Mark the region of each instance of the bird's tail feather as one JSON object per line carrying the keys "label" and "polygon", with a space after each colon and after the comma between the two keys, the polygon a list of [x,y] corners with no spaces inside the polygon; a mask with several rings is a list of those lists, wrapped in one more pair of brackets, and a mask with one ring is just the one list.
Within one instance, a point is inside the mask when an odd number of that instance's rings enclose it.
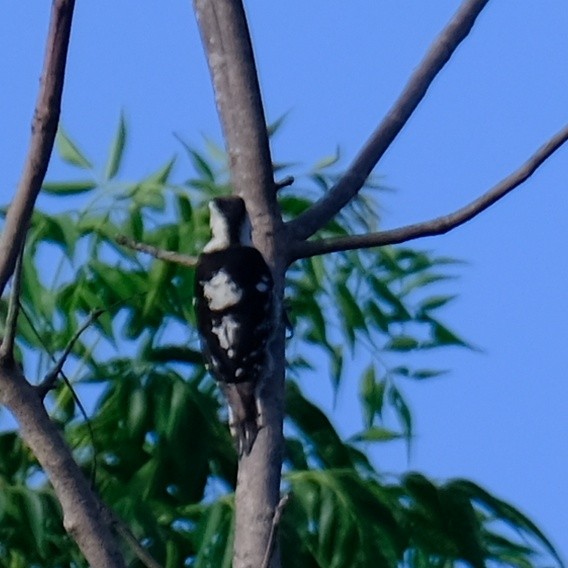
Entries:
{"label": "bird's tail feather", "polygon": [[236,444],[239,457],[250,454],[259,430],[259,419],[258,408],[256,398],[255,385],[250,382],[244,382],[240,383],[223,383],[222,390],[227,400],[229,411],[229,425]]}

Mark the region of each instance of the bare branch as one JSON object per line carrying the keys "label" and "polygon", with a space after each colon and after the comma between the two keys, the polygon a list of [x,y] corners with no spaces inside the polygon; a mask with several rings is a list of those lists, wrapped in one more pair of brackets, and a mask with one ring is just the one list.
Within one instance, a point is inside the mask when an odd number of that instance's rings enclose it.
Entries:
{"label": "bare branch", "polygon": [[132,240],[125,236],[120,236],[116,238],[117,243],[128,248],[148,254],[158,259],[188,267],[193,267],[197,262],[197,258],[172,251],[162,249],[143,243]]}
{"label": "bare branch", "polygon": [[291,261],[332,252],[374,247],[400,243],[422,237],[444,234],[472,219],[494,204],[523,183],[558,149],[568,141],[568,124],[558,132],[535,152],[524,164],[488,191],[467,205],[450,214],[427,221],[389,230],[363,235],[356,235],[331,239],[297,242],[291,248]]}
{"label": "bare branch", "polygon": [[252,46],[244,9],[241,0],[194,0],[194,7],[212,78],[218,112],[221,120],[229,158],[231,181],[234,191],[245,199],[255,231],[262,233],[269,232],[269,228],[260,227],[260,225],[271,225],[280,215],[275,196],[272,166],[266,123]]}
{"label": "bare branch", "polygon": [[459,45],[469,34],[478,16],[485,7],[489,0],[465,0],[455,15],[433,43],[425,57],[412,75],[403,91],[375,131],[367,141],[345,173],[331,189],[317,202],[299,217],[287,224],[294,239],[301,240],[308,238],[334,217],[357,193],[361,188],[373,169],[397,136],[424,97],[437,74],[447,63]]}
{"label": "bare branch", "polygon": [[[248,28],[241,0],[194,0],[194,6],[214,86],[216,101],[222,124],[228,151],[232,185],[236,193],[244,198],[253,227],[253,240],[273,271],[275,304],[273,327],[276,331],[270,347],[272,368],[259,395],[263,410],[263,425],[250,454],[240,459],[237,480],[233,568],[242,568],[261,565],[270,535],[273,513],[279,501],[283,442],[282,436],[285,360],[284,356],[285,334],[281,319],[287,237],[277,201],[265,119]],[[280,566],[278,555],[272,554],[271,568]]]}
{"label": "bare branch", "polygon": [[295,179],[293,176],[287,176],[281,180],[275,182],[275,187],[276,191],[278,191],[286,187],[290,186],[294,183]]}
{"label": "bare branch", "polygon": [[[94,496],[55,424],[51,421],[34,387],[28,383],[18,367],[6,361],[0,361],[0,403],[8,408],[19,424],[22,437],[40,463],[52,484],[63,511],[65,528],[77,543],[90,566],[97,568],[125,568],[121,554],[109,530],[99,513]],[[19,186],[7,212],[3,231],[0,237],[0,297],[16,267],[18,256],[21,252],[36,199],[43,182],[52,150],[59,120],[66,62],[75,0],[53,0],[40,86],[33,119],[30,145]]]}
{"label": "bare branch", "polygon": [[84,331],[102,315],[106,311],[103,309],[94,309],[89,315],[89,316],[77,330],[71,338],[65,348],[62,354],[51,371],[47,374],[42,382],[36,387],[41,398],[43,399],[50,390],[54,387],[58,377],[62,370],[63,366],[76,343]]}
{"label": "bare branch", "polygon": [[13,277],[12,288],[10,297],[6,322],[6,328],[0,346],[0,359],[5,365],[9,366],[13,363],[14,357],[13,351],[17,328],[17,323],[19,311],[19,301],[21,285],[21,278],[23,249],[23,245],[17,258]]}
{"label": "bare branch", "polygon": [[7,213],[3,232],[0,238],[0,297],[13,271],[17,257],[25,237],[36,199],[42,185],[52,150],[59,119],[67,54],[74,6],[74,0],[54,0],[52,7],[50,26],[47,39],[44,63],[32,126],[32,135],[24,169],[17,191]]}
{"label": "bare branch", "polygon": [[76,463],[58,428],[50,419],[34,387],[28,383],[17,367],[8,369],[0,364],[0,403],[8,408],[19,424],[22,438],[38,460],[49,479],[54,489],[63,511],[65,529],[74,538],[90,566],[94,568],[125,568],[121,554],[113,537],[99,510],[98,502],[79,467]]}

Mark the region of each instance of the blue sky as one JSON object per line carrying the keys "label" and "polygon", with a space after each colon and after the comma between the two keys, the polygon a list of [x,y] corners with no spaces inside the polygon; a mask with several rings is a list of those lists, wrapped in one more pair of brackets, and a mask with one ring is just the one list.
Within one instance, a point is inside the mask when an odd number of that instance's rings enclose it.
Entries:
{"label": "blue sky", "polygon": [[[561,149],[527,184],[472,222],[450,234],[421,241],[416,245],[466,260],[451,288],[460,298],[445,310],[443,319],[484,352],[452,350],[437,354],[427,363],[452,370],[445,378],[426,384],[409,384],[404,387],[416,416],[416,439],[409,463],[403,446],[382,446],[376,460],[386,471],[420,470],[438,479],[465,475],[514,503],[535,520],[567,556],[568,496],[566,338],[568,255],[568,211],[566,205],[568,150]],[[450,212],[480,194],[517,167],[568,119],[568,8],[563,0],[492,0],[476,27],[432,86],[426,99],[375,170],[395,192],[383,196],[384,229]],[[276,161],[300,160],[308,165],[340,147],[346,165],[394,100],[429,44],[460,3],[456,1],[360,0],[356,2],[251,0],[247,3],[268,118],[272,120],[289,111],[287,123],[272,145]],[[94,162],[102,164],[121,109],[127,114],[131,135],[125,175],[135,178],[148,173],[179,149],[173,132],[198,145],[203,134],[219,139],[219,129],[206,67],[189,1],[100,0],[78,3],[72,40],[62,116],[67,131],[80,142]],[[0,95],[3,136],[1,202],[7,202],[17,183],[29,140],[29,127],[39,78],[49,3],[11,2],[0,20],[0,72],[5,79]],[[357,386],[346,381],[333,419],[346,434],[353,430],[348,418]],[[54,165],[50,175],[58,179],[62,174]],[[321,401],[331,410],[331,397]]]}

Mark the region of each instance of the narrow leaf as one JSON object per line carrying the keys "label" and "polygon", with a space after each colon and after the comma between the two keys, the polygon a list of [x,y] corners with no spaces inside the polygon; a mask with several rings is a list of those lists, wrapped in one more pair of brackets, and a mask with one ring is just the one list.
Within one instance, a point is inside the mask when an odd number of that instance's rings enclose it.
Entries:
{"label": "narrow leaf", "polygon": [[47,182],[42,185],[42,191],[44,194],[64,196],[76,195],[88,192],[96,188],[98,183],[90,180],[78,180],[80,181],[68,182]]}
{"label": "narrow leaf", "polygon": [[84,155],[66,133],[60,125],[57,133],[55,142],[58,153],[64,161],[70,164],[83,169],[92,169],[92,164]]}
{"label": "narrow leaf", "polygon": [[352,441],[357,442],[381,442],[390,441],[403,438],[403,434],[394,431],[383,427],[374,426],[357,434],[351,438]]}
{"label": "narrow leaf", "polygon": [[395,337],[385,346],[385,350],[398,351],[410,351],[419,347],[420,343],[415,338],[404,335],[400,335],[402,336]]}
{"label": "narrow leaf", "polygon": [[340,150],[337,146],[335,153],[331,155],[325,157],[319,160],[313,165],[312,170],[316,171],[324,169],[336,164],[340,158]]}
{"label": "narrow leaf", "polygon": [[121,114],[116,134],[111,147],[105,173],[105,179],[109,180],[114,178],[118,172],[122,162],[126,139],[126,126],[124,116],[121,112]]}

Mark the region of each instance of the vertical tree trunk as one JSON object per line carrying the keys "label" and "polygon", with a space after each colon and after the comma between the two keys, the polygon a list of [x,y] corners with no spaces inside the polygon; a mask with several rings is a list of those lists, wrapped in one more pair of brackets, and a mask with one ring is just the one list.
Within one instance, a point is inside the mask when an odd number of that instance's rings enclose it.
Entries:
{"label": "vertical tree trunk", "polygon": [[[236,492],[236,515],[234,568],[259,568],[269,545],[273,516],[279,500],[282,457],[282,439],[284,372],[284,331],[281,320],[285,265],[285,233],[277,202],[265,119],[250,37],[243,5],[239,0],[194,0],[194,6],[213,82],[217,106],[227,146],[233,191],[245,199],[253,227],[253,240],[272,269],[275,282],[276,307],[274,316],[275,336],[271,345],[272,365],[262,393],[264,427],[260,431],[251,453],[240,460]],[[275,568],[280,565],[277,546],[270,565]]]}

